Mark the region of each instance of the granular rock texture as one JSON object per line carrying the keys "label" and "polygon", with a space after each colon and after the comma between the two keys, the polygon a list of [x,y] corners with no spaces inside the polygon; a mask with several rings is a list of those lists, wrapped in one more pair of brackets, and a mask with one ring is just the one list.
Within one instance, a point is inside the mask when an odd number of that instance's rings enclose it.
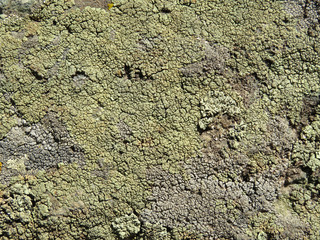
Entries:
{"label": "granular rock texture", "polygon": [[320,107],[320,29],[319,20],[320,6],[318,0],[278,1],[270,0],[252,1],[238,0],[205,1],[185,0],[56,0],[40,1],[0,0],[0,238],[5,240],[14,239],[220,239],[320,239],[320,233]]}

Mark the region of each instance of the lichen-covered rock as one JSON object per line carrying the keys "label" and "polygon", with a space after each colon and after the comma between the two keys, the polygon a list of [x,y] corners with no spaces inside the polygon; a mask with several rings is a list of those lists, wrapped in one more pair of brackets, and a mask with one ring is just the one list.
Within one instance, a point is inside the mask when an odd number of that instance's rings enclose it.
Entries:
{"label": "lichen-covered rock", "polygon": [[319,76],[320,72],[319,5],[316,1],[198,1],[122,0],[116,1],[70,0],[51,0],[40,3],[25,1],[26,8],[19,8],[19,1],[1,1],[0,42],[0,177],[0,239],[273,239],[319,239],[320,218],[319,185],[320,172],[319,119]]}

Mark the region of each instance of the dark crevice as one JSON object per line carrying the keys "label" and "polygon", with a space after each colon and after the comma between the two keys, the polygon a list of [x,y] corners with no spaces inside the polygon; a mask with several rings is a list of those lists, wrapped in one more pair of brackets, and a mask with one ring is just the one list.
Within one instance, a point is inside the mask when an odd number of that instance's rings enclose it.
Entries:
{"label": "dark crevice", "polygon": [[87,77],[86,73],[83,71],[76,71],[75,74],[72,75],[72,78],[78,75],[82,75]]}
{"label": "dark crevice", "polygon": [[241,179],[245,182],[250,182],[250,173],[249,169],[245,169],[241,174],[240,178],[241,176]]}
{"label": "dark crevice", "polygon": [[11,192],[10,191],[9,197],[13,199],[14,199],[14,194]]}
{"label": "dark crevice", "polygon": [[316,183],[319,181],[314,178],[314,173],[311,168],[307,166],[303,166],[302,168],[301,166],[302,172],[303,170],[306,174],[308,181],[308,183]]}
{"label": "dark crevice", "polygon": [[289,23],[289,20],[286,16],[282,21],[284,21],[282,22],[286,24]]}
{"label": "dark crevice", "polygon": [[310,4],[309,1],[306,1],[304,5],[302,6],[303,12],[303,17],[304,19],[308,18],[308,8]]}
{"label": "dark crevice", "polygon": [[131,79],[131,74],[132,70],[130,66],[125,64],[124,68],[125,74],[128,79]]}
{"label": "dark crevice", "polygon": [[22,118],[23,115],[17,108],[15,101],[10,97],[9,102],[10,100],[10,103],[13,107],[15,113],[18,117]]}
{"label": "dark crevice", "polygon": [[197,131],[198,131],[200,135],[205,132],[209,130],[208,128],[204,129],[200,128],[199,124],[197,124]]}
{"label": "dark crevice", "polygon": [[132,79],[139,80],[153,80],[155,79],[151,76],[153,75],[148,75],[143,73],[142,69],[138,68],[133,68],[130,66],[126,64],[125,63],[124,69],[125,77],[130,80]]}
{"label": "dark crevice", "polygon": [[173,228],[168,226],[163,226],[165,227],[167,232],[170,234],[174,233],[173,232]]}
{"label": "dark crevice", "polygon": [[163,7],[160,11],[163,13],[171,13],[171,10],[165,7]]}
{"label": "dark crevice", "polygon": [[72,34],[74,32],[72,31],[70,26],[67,26],[66,28],[69,34]]}
{"label": "dark crevice", "polygon": [[34,208],[36,206],[36,202],[38,201],[36,201],[34,196],[30,194],[28,196],[30,197],[31,201],[31,206]]}
{"label": "dark crevice", "polygon": [[265,59],[263,60],[269,69],[270,67],[271,69],[272,63],[273,65],[274,61],[269,59]]}
{"label": "dark crevice", "polygon": [[31,74],[38,80],[42,80],[43,78],[38,72],[32,69],[29,70],[31,70]]}
{"label": "dark crevice", "polygon": [[142,72],[141,69],[137,69],[135,73],[135,77],[140,79],[144,79],[145,77]]}

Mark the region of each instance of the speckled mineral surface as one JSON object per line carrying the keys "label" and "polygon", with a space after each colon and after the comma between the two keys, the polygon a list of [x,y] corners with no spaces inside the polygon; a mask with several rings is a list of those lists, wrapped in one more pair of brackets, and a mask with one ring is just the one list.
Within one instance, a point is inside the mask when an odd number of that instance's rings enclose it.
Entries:
{"label": "speckled mineral surface", "polygon": [[40,1],[0,0],[0,239],[149,239],[153,240],[212,239],[260,240],[275,239],[320,239],[320,34],[320,0],[206,0],[57,0]]}

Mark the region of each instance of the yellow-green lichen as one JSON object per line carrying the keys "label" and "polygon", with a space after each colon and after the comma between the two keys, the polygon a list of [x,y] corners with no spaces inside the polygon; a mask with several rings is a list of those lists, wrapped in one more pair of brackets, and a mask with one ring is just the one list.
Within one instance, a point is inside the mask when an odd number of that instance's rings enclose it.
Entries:
{"label": "yellow-green lichen", "polygon": [[[84,238],[106,239],[151,236],[151,232],[166,239],[182,239],[190,237],[208,238],[246,238],[265,239],[269,236],[285,236],[287,225],[277,219],[270,209],[283,183],[273,179],[269,174],[285,178],[289,168],[302,168],[300,176],[309,175],[307,194],[304,186],[297,187],[286,199],[297,202],[293,209],[304,223],[312,219],[319,226],[312,209],[304,206],[313,206],[319,167],[319,130],[316,93],[320,92],[318,81],[319,69],[319,38],[316,33],[318,25],[293,15],[292,11],[299,11],[299,6],[291,2],[273,1],[145,1],[141,0],[115,1],[113,7],[107,11],[109,2],[52,0],[45,2],[28,17],[9,16],[1,21],[0,30],[0,87],[0,141],[16,142],[6,135],[14,127],[23,128],[45,126],[47,116],[52,116],[64,124],[71,138],[84,151],[86,166],[60,163],[49,171],[33,173],[36,177],[14,178],[1,197],[2,213],[0,222],[16,221],[24,223],[13,229],[4,224],[0,236],[14,238],[19,235],[27,239],[37,236],[41,238],[79,239]],[[163,195],[168,194],[173,198],[164,200],[169,204],[180,194],[197,206],[198,198],[204,199],[199,213],[214,211],[223,220],[219,214],[228,215],[227,220],[219,225],[212,224],[214,214],[191,223],[195,209],[175,209],[174,205],[169,209],[173,214],[161,215],[161,211],[146,217],[146,211],[162,204],[161,187]],[[28,158],[17,157],[5,161],[9,170],[14,161],[19,163],[18,171],[25,173],[23,162]],[[152,171],[162,171],[163,182],[160,186]],[[307,236],[318,237],[315,231],[301,230]],[[60,148],[70,143],[56,137]],[[145,226],[138,226],[142,216],[146,221]],[[25,123],[19,125],[18,119],[24,119]],[[242,220],[243,212],[250,214]],[[37,142],[40,148],[48,145]],[[197,160],[200,170],[193,165]],[[160,227],[151,221],[163,223]],[[55,132],[48,126],[47,131]]]}

